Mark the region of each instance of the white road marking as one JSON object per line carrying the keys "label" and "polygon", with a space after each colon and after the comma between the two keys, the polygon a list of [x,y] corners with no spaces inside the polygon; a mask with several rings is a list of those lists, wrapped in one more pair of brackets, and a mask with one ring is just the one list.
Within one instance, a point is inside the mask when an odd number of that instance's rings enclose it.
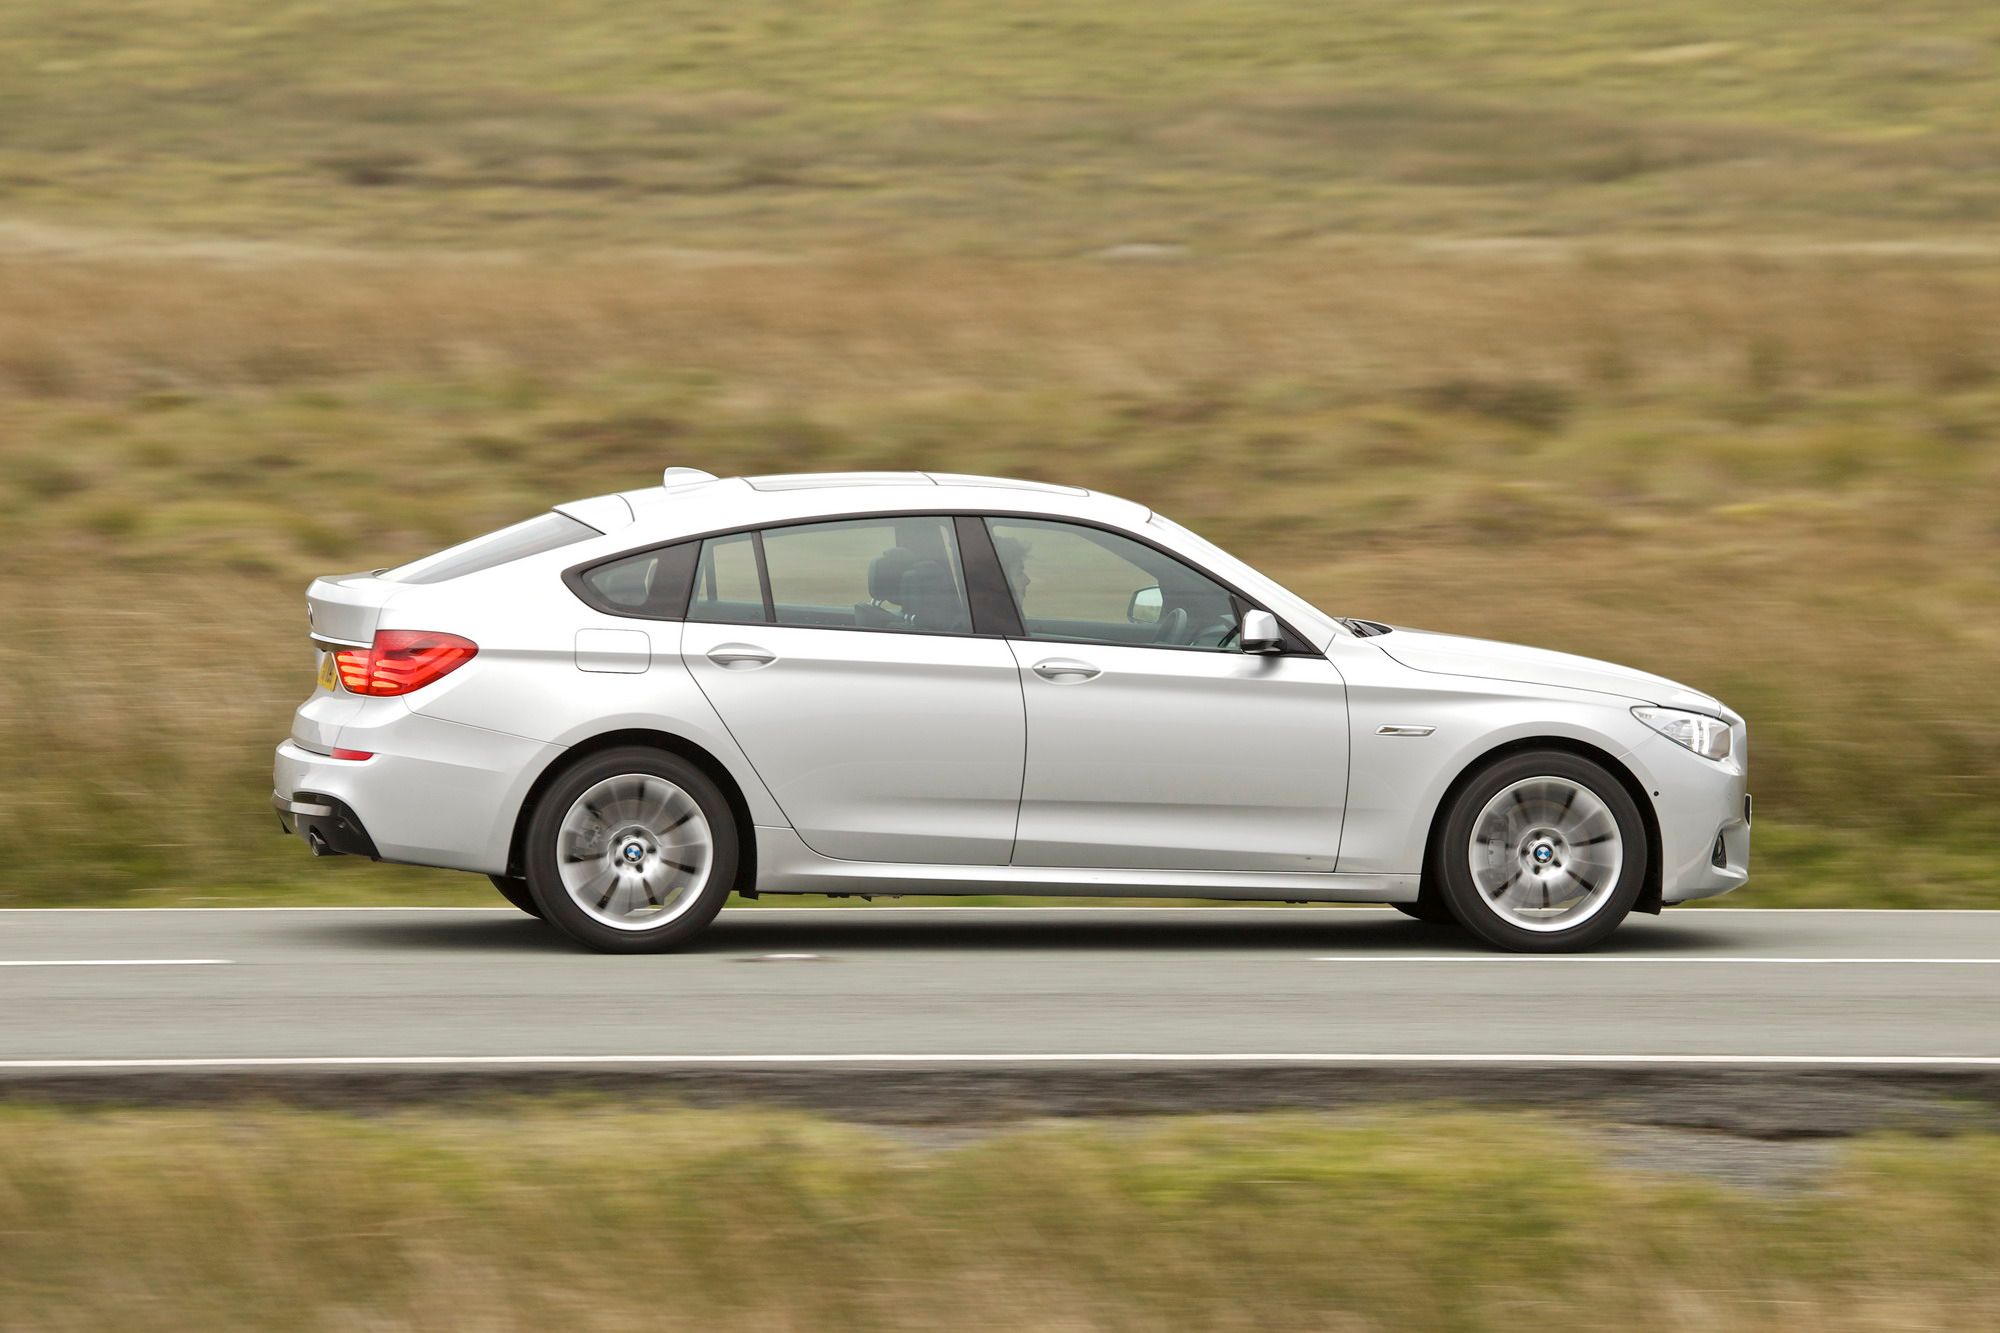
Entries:
{"label": "white road marking", "polygon": [[151,958],[147,959],[80,959],[20,960],[0,960],[0,967],[107,967],[130,966],[196,966],[232,964],[234,960],[216,959],[174,959]]}
{"label": "white road marking", "polygon": [[1398,1065],[1521,1065],[1640,1066],[1753,1065],[1839,1067],[2000,1067],[2000,1055],[1791,1055],[1728,1053],[1688,1054],[1260,1052],[1068,1052],[1064,1053],[856,1053],[321,1056],[0,1060],[0,1071],[319,1067],[544,1066],[644,1065],[659,1067],[809,1065],[836,1066],[897,1065],[1136,1064],[1318,1065],[1325,1066]]}
{"label": "white road marking", "polygon": [[1648,964],[1869,965],[2000,965],[2000,957],[1847,957],[1789,956],[1563,954],[1553,955],[1513,954],[1465,954],[1433,955],[1334,955],[1313,957],[1308,961],[1336,963],[1481,963]]}

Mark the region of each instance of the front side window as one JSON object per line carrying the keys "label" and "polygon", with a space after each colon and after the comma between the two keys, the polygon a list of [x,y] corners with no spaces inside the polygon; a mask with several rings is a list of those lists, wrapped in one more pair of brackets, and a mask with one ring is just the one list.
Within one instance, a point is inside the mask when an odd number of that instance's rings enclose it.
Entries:
{"label": "front side window", "polygon": [[1003,572],[1029,638],[1240,652],[1237,630],[1242,608],[1232,593],[1173,557],[1133,539],[1099,529],[1047,520],[992,518],[986,520]]}

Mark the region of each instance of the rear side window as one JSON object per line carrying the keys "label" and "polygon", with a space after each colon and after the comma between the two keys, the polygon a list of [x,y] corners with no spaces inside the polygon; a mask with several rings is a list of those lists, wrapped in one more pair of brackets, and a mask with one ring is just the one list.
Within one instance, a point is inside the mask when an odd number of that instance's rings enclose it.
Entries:
{"label": "rear side window", "polygon": [[774,620],[777,624],[891,630],[918,633],[968,634],[972,629],[952,520],[937,516],[899,516],[786,527],[764,531],[762,541]]}
{"label": "rear side window", "polygon": [[640,608],[659,601],[660,586],[686,588],[686,618],[691,621],[950,634],[972,633],[965,582],[952,519],[934,515],[901,516],[792,525],[701,540],[689,576],[643,567],[644,554],[598,567],[583,576],[587,600],[614,614],[675,614]]}
{"label": "rear side window", "polygon": [[792,525],[725,535],[641,551],[564,575],[584,602],[607,614],[714,623],[759,624],[949,634],[974,632],[954,521],[939,515],[895,515],[876,518]]}
{"label": "rear side window", "polygon": [[378,577],[386,581],[411,584],[434,584],[490,569],[601,535],[597,529],[561,513],[550,512],[386,571]]}

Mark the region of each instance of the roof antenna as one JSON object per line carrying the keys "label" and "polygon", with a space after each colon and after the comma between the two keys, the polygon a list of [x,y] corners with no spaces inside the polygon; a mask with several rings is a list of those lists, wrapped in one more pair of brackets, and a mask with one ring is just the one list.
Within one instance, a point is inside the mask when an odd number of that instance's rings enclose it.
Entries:
{"label": "roof antenna", "polygon": [[718,480],[715,474],[697,468],[681,466],[673,466],[663,469],[661,485],[668,488],[693,483]]}

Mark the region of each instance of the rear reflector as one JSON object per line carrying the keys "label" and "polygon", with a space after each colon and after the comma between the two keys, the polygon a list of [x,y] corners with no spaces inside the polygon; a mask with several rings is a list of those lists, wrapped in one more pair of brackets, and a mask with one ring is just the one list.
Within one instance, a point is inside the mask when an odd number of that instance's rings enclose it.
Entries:
{"label": "rear reflector", "polygon": [[331,750],[331,757],[337,760],[358,761],[374,758],[373,752],[363,751],[336,747]]}
{"label": "rear reflector", "polygon": [[369,649],[342,648],[332,654],[344,689],[354,694],[377,696],[404,695],[432,683],[469,661],[478,652],[475,644],[463,637],[442,632],[407,630],[378,630]]}

